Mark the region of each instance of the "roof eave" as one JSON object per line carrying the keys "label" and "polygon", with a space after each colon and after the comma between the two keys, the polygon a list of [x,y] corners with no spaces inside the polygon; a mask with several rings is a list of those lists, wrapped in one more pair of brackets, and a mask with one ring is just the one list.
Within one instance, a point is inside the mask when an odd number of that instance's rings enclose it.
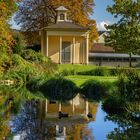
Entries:
{"label": "roof eave", "polygon": [[43,28],[47,31],[77,31],[86,32],[90,30],[88,29],[83,29],[69,28]]}

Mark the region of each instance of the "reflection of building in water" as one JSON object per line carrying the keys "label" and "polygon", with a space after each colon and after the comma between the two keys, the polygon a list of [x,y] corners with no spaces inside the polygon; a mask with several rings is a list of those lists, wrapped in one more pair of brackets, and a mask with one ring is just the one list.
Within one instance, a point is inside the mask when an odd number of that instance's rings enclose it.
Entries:
{"label": "reflection of building in water", "polygon": [[[80,95],[77,95],[74,99],[66,103],[61,103],[56,101],[52,101],[46,100],[45,106],[44,110],[45,108],[46,115],[45,115],[47,120],[46,122],[46,126],[44,126],[47,131],[47,140],[79,140],[86,139],[93,140],[92,133],[87,127],[88,119],[87,120],[87,115],[89,112],[93,115],[94,119],[96,118],[96,114],[98,107],[98,103],[93,102],[91,103],[87,101],[80,97]],[[63,113],[69,114],[69,117],[60,119],[58,117],[58,112],[60,111]]]}
{"label": "reflection of building in water", "polygon": [[86,139],[90,140],[94,140],[93,136],[92,135],[92,131],[85,126],[85,124],[81,124],[65,125],[63,126],[62,124],[60,125],[57,124],[52,126],[47,126],[46,128],[48,131],[47,139],[50,140],[81,140],[85,139],[86,140]]}
{"label": "reflection of building in water", "polygon": [[61,111],[64,113],[70,114],[68,115],[70,116],[74,116],[78,115],[83,116],[87,116],[87,115],[89,112],[92,113],[93,117],[94,115],[94,119],[96,117],[96,113],[98,105],[98,103],[90,103],[82,98],[81,99],[80,95],[77,95],[75,98],[70,101],[66,103],[60,103],[56,101],[50,101],[46,100],[46,108],[45,106],[46,117],[49,116],[58,116],[58,112]]}
{"label": "reflection of building in water", "polygon": [[56,125],[56,140],[65,140],[66,136],[66,127],[58,125]]}

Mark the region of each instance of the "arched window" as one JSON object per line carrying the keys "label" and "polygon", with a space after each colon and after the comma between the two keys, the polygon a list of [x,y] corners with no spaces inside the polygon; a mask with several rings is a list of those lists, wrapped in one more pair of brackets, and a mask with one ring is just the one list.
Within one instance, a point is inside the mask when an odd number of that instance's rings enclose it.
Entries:
{"label": "arched window", "polygon": [[64,14],[60,14],[60,20],[64,20],[65,18]]}

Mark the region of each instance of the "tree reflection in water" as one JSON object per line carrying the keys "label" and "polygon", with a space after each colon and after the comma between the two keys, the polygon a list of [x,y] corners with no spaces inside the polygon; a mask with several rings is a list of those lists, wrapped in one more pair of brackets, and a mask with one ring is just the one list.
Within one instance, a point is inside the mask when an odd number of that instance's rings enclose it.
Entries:
{"label": "tree reflection in water", "polygon": [[5,96],[0,96],[0,140],[5,140],[10,131],[10,130],[7,125],[6,125],[9,120],[11,112],[11,106],[12,104],[10,102],[6,104],[5,105],[5,100],[8,98]]}
{"label": "tree reflection in water", "polygon": [[22,108],[20,112],[16,117],[16,118],[11,121],[10,124],[12,133],[16,134],[20,134],[20,140],[40,140],[42,139],[41,126],[41,120],[39,118],[39,102],[35,100],[30,100],[32,101],[27,101]]}
{"label": "tree reflection in water", "polygon": [[[59,120],[58,118],[52,119],[54,118],[47,119],[49,118],[44,119],[42,114],[44,111],[44,109],[40,109],[40,107],[43,108],[41,103],[39,101],[35,100],[30,100],[32,101],[27,101],[22,108],[20,112],[10,123],[11,129],[14,135],[20,135],[20,139],[18,140],[55,140],[56,138],[60,139],[77,140],[92,140],[94,139],[93,134],[93,128],[91,131],[88,127],[88,121],[83,122],[83,121],[78,118],[78,120],[72,121],[68,118]],[[114,129],[114,131],[113,131],[106,136],[110,140],[139,140],[140,138],[140,119],[136,117],[138,116],[134,116],[130,113],[126,112],[123,114],[118,114],[120,113],[114,114],[110,114],[110,113],[106,116],[106,120],[110,122],[110,120],[118,125],[118,128]],[[93,106],[89,105],[90,108],[95,108],[95,104],[93,104]],[[98,130],[99,132],[101,128],[96,128],[94,129],[100,129]]]}
{"label": "tree reflection in water", "polygon": [[94,138],[92,134],[91,130],[90,130],[85,126],[87,125],[81,124],[64,124],[66,125],[60,124],[55,124],[51,125],[46,125],[46,129],[48,130],[47,135],[47,140],[54,140],[58,138],[59,140],[60,138],[66,140],[64,139],[71,140],[94,140]]}
{"label": "tree reflection in water", "polygon": [[133,118],[132,115],[126,112],[125,113],[118,115],[120,114],[112,114],[105,117],[107,118],[105,119],[110,120],[118,124],[118,128],[115,128],[114,131],[113,131],[109,134],[108,135],[108,139],[111,140],[140,140],[140,119]]}
{"label": "tree reflection in water", "polygon": [[30,100],[32,101],[27,101],[22,108],[20,112],[10,123],[12,133],[16,136],[16,135],[20,136],[19,140],[54,140],[57,138],[59,138],[77,140],[81,139],[86,140],[93,140],[93,136],[92,132],[88,129],[87,124],[89,122],[78,122],[78,123],[75,121],[71,123],[71,121],[64,121],[63,123],[63,120],[55,122],[56,121],[50,121],[49,123],[47,119],[46,122],[43,116],[42,117],[42,113],[43,111],[39,108],[41,107],[42,109],[42,106],[40,102],[35,100]]}

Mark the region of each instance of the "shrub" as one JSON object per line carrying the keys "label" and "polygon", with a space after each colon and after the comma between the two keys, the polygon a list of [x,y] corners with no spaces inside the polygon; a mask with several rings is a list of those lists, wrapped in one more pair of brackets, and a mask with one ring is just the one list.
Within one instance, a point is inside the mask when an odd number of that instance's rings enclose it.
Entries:
{"label": "shrub", "polygon": [[22,52],[21,56],[17,54],[13,54],[9,63],[10,67],[6,72],[6,73],[3,78],[13,80],[21,84],[27,83],[28,82],[35,76],[39,76],[39,77],[47,73],[52,74],[57,69],[57,65],[54,63],[48,58],[44,56],[39,53],[37,53],[33,51],[28,50],[27,53],[24,50],[23,53]]}
{"label": "shrub", "polygon": [[106,68],[101,67],[97,67],[94,71],[94,75],[97,76],[107,76],[108,74],[108,72]]}
{"label": "shrub", "polygon": [[111,68],[113,69],[109,69],[109,75],[113,76],[117,76],[119,72],[119,69],[117,68]]}
{"label": "shrub", "polygon": [[16,54],[21,54],[24,49],[25,43],[23,37],[20,33],[14,33],[13,37],[15,42],[15,43],[12,48],[13,53]]}
{"label": "shrub", "polygon": [[90,80],[86,82],[82,85],[81,86],[81,93],[85,98],[93,100],[97,100],[98,101],[106,97],[108,93],[109,88],[107,82],[106,84],[103,82],[101,82],[93,80]]}
{"label": "shrub", "polygon": [[1,75],[2,73],[10,68],[10,56],[8,54],[0,52],[0,71]]}
{"label": "shrub", "polygon": [[31,78],[30,80],[26,85],[27,89],[31,91],[31,92],[35,92],[39,91],[40,86],[49,78],[49,75],[46,73],[45,73],[41,75],[37,75],[33,77],[32,76],[32,80]]}
{"label": "shrub", "polygon": [[26,84],[27,89],[31,91],[32,92],[40,91],[39,90],[40,85],[39,81],[34,80],[36,81],[32,80]]}
{"label": "shrub", "polygon": [[40,52],[41,50],[41,45],[39,44],[33,44],[35,45],[26,46],[26,49],[30,49],[36,51],[36,52]]}
{"label": "shrub", "polygon": [[116,95],[112,96],[108,96],[108,98],[106,98],[103,102],[103,106],[102,106],[104,110],[108,113],[116,113],[121,111],[121,112],[125,110],[125,106],[126,104],[123,98],[120,97]]}
{"label": "shrub", "polygon": [[67,101],[72,99],[77,95],[78,91],[78,89],[75,84],[71,81],[66,79],[60,78],[52,78],[50,79],[41,86],[40,89],[44,96],[49,99],[54,100],[63,101]]}
{"label": "shrub", "polygon": [[57,70],[57,66],[54,62],[50,61],[52,60],[44,56],[40,53],[36,52],[32,50],[27,50],[23,51],[22,55],[21,53],[22,58],[29,62],[33,63],[38,67],[40,68],[38,69],[45,70],[45,72],[51,73]]}
{"label": "shrub", "polygon": [[118,89],[120,94],[121,97],[122,95],[122,98],[126,98],[129,101],[140,101],[140,76],[138,72],[134,70],[128,70],[124,72],[119,76],[118,84],[116,85],[118,85]]}
{"label": "shrub", "polygon": [[116,84],[117,86],[116,92],[107,98],[103,103],[103,108],[108,112],[124,111],[128,111],[128,110],[134,113],[137,109],[139,111],[140,92],[140,78],[139,73],[134,70],[130,70],[126,69],[122,71],[122,72],[119,76],[119,78]]}
{"label": "shrub", "polygon": [[37,69],[34,66],[34,65],[26,61],[21,57],[17,54],[14,54],[11,59],[11,69],[9,69],[6,73],[3,78],[6,79],[14,80],[14,81],[22,83],[26,83],[32,76],[37,74],[38,73],[39,73]]}
{"label": "shrub", "polygon": [[65,76],[76,75],[76,73],[75,69],[72,69],[68,70],[70,69],[66,69],[61,72],[62,76]]}
{"label": "shrub", "polygon": [[99,76],[108,76],[109,74],[109,73],[108,69],[107,69],[103,67],[99,67],[95,68],[91,70],[87,71],[77,72],[78,75],[86,75]]}

